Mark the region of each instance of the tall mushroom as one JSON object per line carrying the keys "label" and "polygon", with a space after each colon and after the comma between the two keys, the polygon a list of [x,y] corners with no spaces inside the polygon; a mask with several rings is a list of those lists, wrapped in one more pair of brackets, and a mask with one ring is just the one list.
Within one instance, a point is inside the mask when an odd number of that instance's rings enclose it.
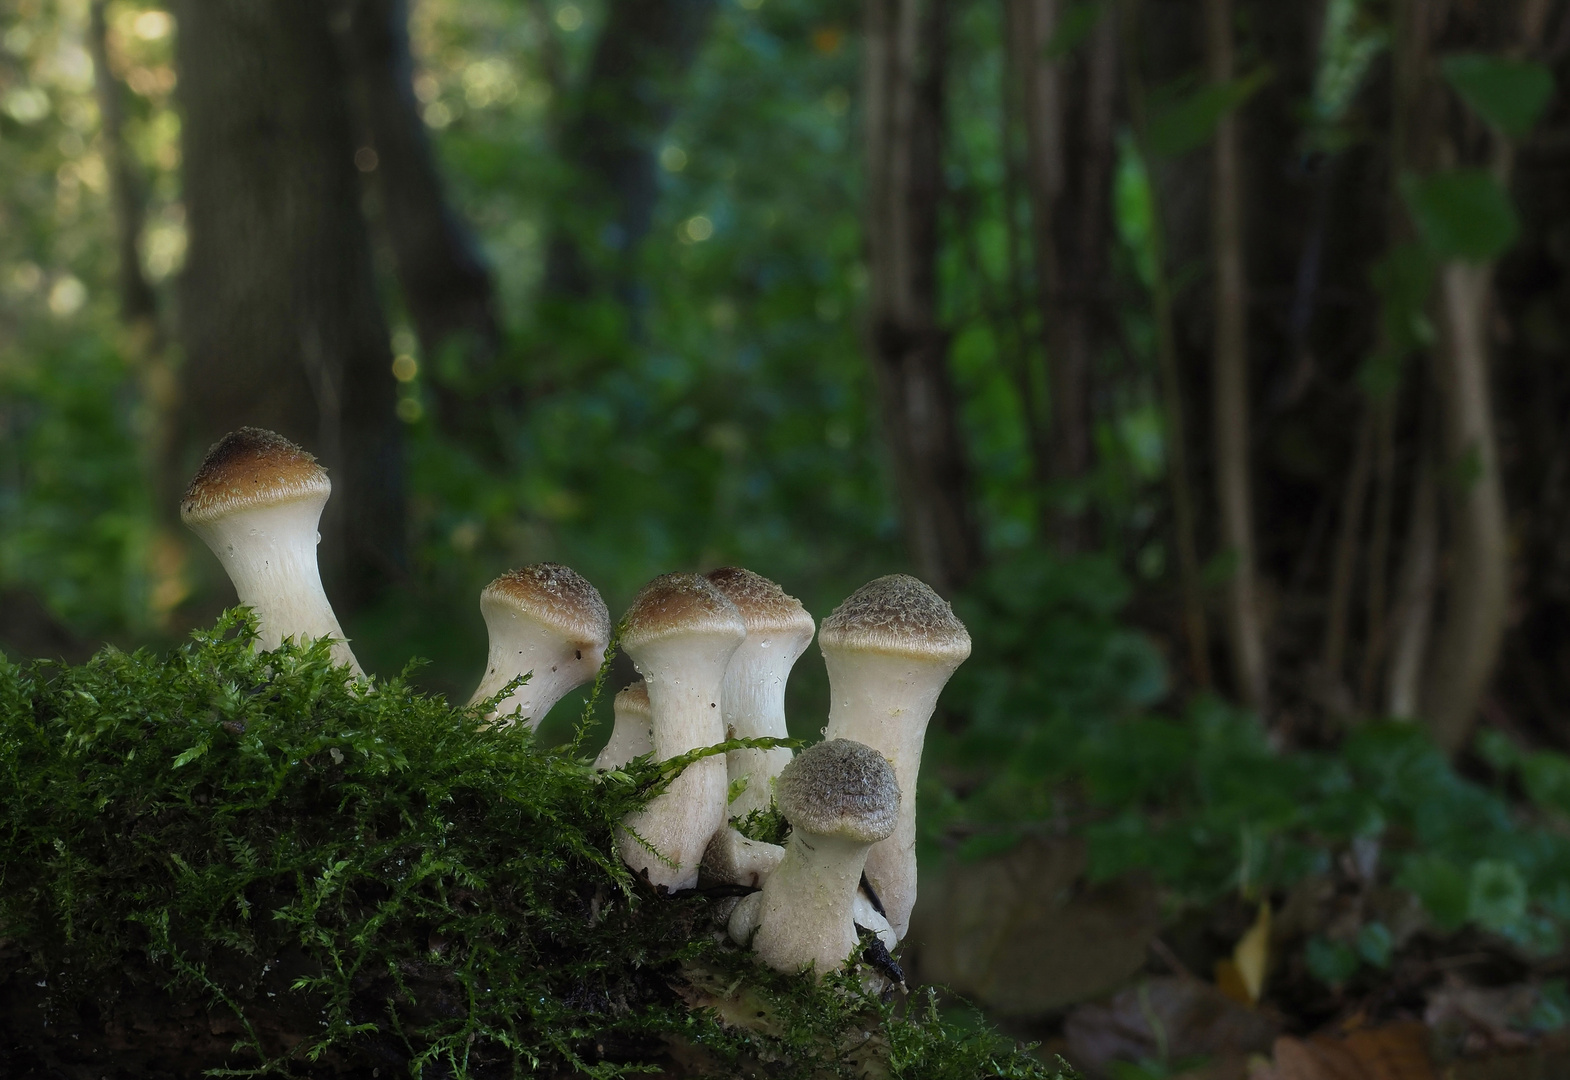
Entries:
{"label": "tall mushroom", "polygon": [[792,827],[781,863],[763,881],[762,890],[743,899],[731,916],[728,929],[735,940],[744,944],[749,938],[757,957],[778,970],[794,973],[811,967],[819,978],[840,967],[859,942],[853,905],[871,845],[891,835],[897,825],[902,801],[893,769],[878,751],[851,740],[835,739],[813,746],[796,757],[781,774],[776,785],[777,803]]}
{"label": "tall mushroom", "polygon": [[263,429],[243,427],[224,436],[210,448],[181,501],[181,520],[206,543],[224,566],[237,591],[239,601],[254,611],[259,633],[254,645],[259,652],[276,648],[286,639],[332,638],[332,661],[363,675],[322,587],[317,560],[318,524],[332,487],[326,472],[309,453],[283,437]]}
{"label": "tall mushroom", "polygon": [[[728,738],[785,738],[788,734],[784,705],[787,681],[792,667],[810,643],[815,629],[813,620],[798,599],[787,595],[775,582],[743,568],[727,567],[709,572],[708,579],[736,605],[746,627],[747,637],[732,656],[725,677],[720,704]],[[790,748],[780,747],[769,749],[743,748],[727,752],[727,774],[732,786],[744,779],[745,785],[730,805],[729,814],[738,818],[771,805],[771,784],[793,757]]]}
{"label": "tall mushroom", "polygon": [[612,631],[608,609],[595,587],[569,567],[547,561],[501,574],[482,591],[480,605],[489,633],[489,652],[484,675],[470,704],[490,698],[519,676],[531,672],[530,680],[500,702],[492,716],[509,718],[515,711],[528,726],[535,729],[554,704],[569,691],[595,677]]}
{"label": "tall mushroom", "polygon": [[606,744],[595,760],[594,767],[601,770],[617,769],[653,749],[650,705],[646,684],[641,679],[629,685],[616,695],[613,705],[613,730]]}
{"label": "tall mushroom", "polygon": [[[653,751],[663,761],[725,740],[719,704],[726,666],[747,632],[735,605],[708,580],[696,574],[667,574],[649,583],[637,594],[625,618],[622,644],[645,682],[651,709]],[[725,825],[727,780],[725,760],[716,755],[693,761],[646,808],[629,816],[618,849],[632,869],[646,872],[651,883],[671,891],[695,886],[702,857],[711,838]]]}
{"label": "tall mushroom", "polygon": [[851,594],[823,623],[818,634],[830,681],[830,711],[826,739],[852,739],[872,747],[890,759],[902,796],[898,825],[891,836],[872,847],[865,871],[897,936],[903,939],[916,898],[915,820],[916,788],[925,732],[941,690],[960,663],[971,653],[969,632],[943,599],[921,581],[904,574],[880,577]]}

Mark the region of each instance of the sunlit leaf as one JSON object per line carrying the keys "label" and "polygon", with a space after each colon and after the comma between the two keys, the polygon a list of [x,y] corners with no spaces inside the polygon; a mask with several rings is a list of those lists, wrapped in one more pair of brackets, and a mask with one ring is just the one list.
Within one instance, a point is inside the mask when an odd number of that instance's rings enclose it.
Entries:
{"label": "sunlit leaf", "polygon": [[1441,65],[1446,79],[1467,104],[1485,120],[1512,138],[1521,138],[1528,134],[1536,123],[1554,92],[1554,79],[1549,68],[1540,63],[1484,54],[1460,54],[1446,58]]}

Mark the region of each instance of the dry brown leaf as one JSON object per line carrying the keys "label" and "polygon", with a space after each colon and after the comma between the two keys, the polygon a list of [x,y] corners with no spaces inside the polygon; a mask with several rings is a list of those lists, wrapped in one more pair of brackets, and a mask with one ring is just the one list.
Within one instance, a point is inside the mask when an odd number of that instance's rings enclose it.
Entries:
{"label": "dry brown leaf", "polygon": [[1236,943],[1232,956],[1232,962],[1245,988],[1249,1003],[1258,1003],[1263,990],[1269,961],[1269,949],[1272,915],[1269,901],[1260,903],[1258,915],[1254,923]]}
{"label": "dry brown leaf", "polygon": [[1428,1053],[1429,1030],[1421,1023],[1411,1022],[1386,1025],[1378,1028],[1365,1028],[1351,1032],[1343,1040],[1345,1046],[1359,1061],[1372,1080],[1436,1080],[1437,1074]]}

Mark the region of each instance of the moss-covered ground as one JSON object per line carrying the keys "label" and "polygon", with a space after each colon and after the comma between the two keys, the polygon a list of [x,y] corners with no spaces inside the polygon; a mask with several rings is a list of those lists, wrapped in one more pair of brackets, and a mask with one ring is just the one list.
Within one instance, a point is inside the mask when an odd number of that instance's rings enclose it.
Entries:
{"label": "moss-covered ground", "polygon": [[523,728],[485,725],[481,712],[417,693],[403,680],[348,684],[320,646],[253,653],[248,619],[234,613],[169,655],[104,650],[82,667],[0,661],[0,1061],[16,1075],[259,1075],[878,1077],[937,1079],[1055,1076],[1057,1071],[1002,1038],[946,1025],[926,994],[880,991],[864,967],[819,982],[766,971],[715,933],[711,896],[657,896],[613,854],[616,822],[661,790],[673,767],[642,760],[615,774],[589,767],[583,731],[565,747],[541,747]]}

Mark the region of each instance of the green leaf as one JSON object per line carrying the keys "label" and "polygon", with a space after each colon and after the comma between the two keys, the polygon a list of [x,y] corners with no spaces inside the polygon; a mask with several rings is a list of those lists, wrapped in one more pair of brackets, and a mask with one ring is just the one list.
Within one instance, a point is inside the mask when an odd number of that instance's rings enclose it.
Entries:
{"label": "green leaf", "polygon": [[1549,68],[1539,63],[1483,54],[1461,54],[1448,57],[1442,63],[1444,75],[1458,95],[1486,121],[1510,137],[1518,139],[1527,135],[1540,117],[1555,89],[1553,76]]}
{"label": "green leaf", "polygon": [[1397,885],[1414,893],[1442,931],[1450,932],[1460,928],[1470,915],[1469,882],[1467,876],[1453,863],[1439,855],[1417,855],[1407,860],[1396,880]]}
{"label": "green leaf", "polygon": [[1370,964],[1381,969],[1388,968],[1392,957],[1393,941],[1390,931],[1383,923],[1375,921],[1364,925],[1360,930],[1355,942],[1356,950],[1359,956]]}
{"label": "green leaf", "polygon": [[1049,61],[1055,61],[1069,54],[1081,44],[1095,28],[1105,12],[1104,6],[1096,0],[1082,0],[1068,5],[1061,15],[1051,38],[1043,50],[1043,58]]}
{"label": "green leaf", "polygon": [[1540,808],[1570,815],[1570,757],[1549,751],[1541,751],[1524,756],[1520,763],[1523,785],[1532,801]]}
{"label": "green leaf", "polygon": [[1501,860],[1480,860],[1471,867],[1468,885],[1468,910],[1470,917],[1488,929],[1501,931],[1520,921],[1526,914],[1527,890],[1525,881],[1517,867],[1512,863]]}
{"label": "green leaf", "polygon": [[174,758],[172,768],[180,768],[199,758],[208,752],[210,745],[206,743],[201,743],[187,749]]}
{"label": "green leaf", "polygon": [[1492,259],[1507,250],[1519,235],[1519,221],[1508,195],[1490,174],[1481,169],[1458,169],[1423,177],[1407,176],[1402,178],[1401,189],[1410,213],[1428,246],[1441,258],[1458,258],[1479,263]]}
{"label": "green leaf", "polygon": [[1250,74],[1223,84],[1210,84],[1182,97],[1171,100],[1157,110],[1150,121],[1147,137],[1148,145],[1152,153],[1159,156],[1177,156],[1205,143],[1225,116],[1239,107],[1271,78],[1269,68],[1261,68]]}
{"label": "green leaf", "polygon": [[1345,983],[1357,970],[1360,965],[1359,955],[1345,943],[1331,942],[1319,935],[1309,939],[1305,947],[1305,960],[1311,974],[1325,984],[1333,986]]}

